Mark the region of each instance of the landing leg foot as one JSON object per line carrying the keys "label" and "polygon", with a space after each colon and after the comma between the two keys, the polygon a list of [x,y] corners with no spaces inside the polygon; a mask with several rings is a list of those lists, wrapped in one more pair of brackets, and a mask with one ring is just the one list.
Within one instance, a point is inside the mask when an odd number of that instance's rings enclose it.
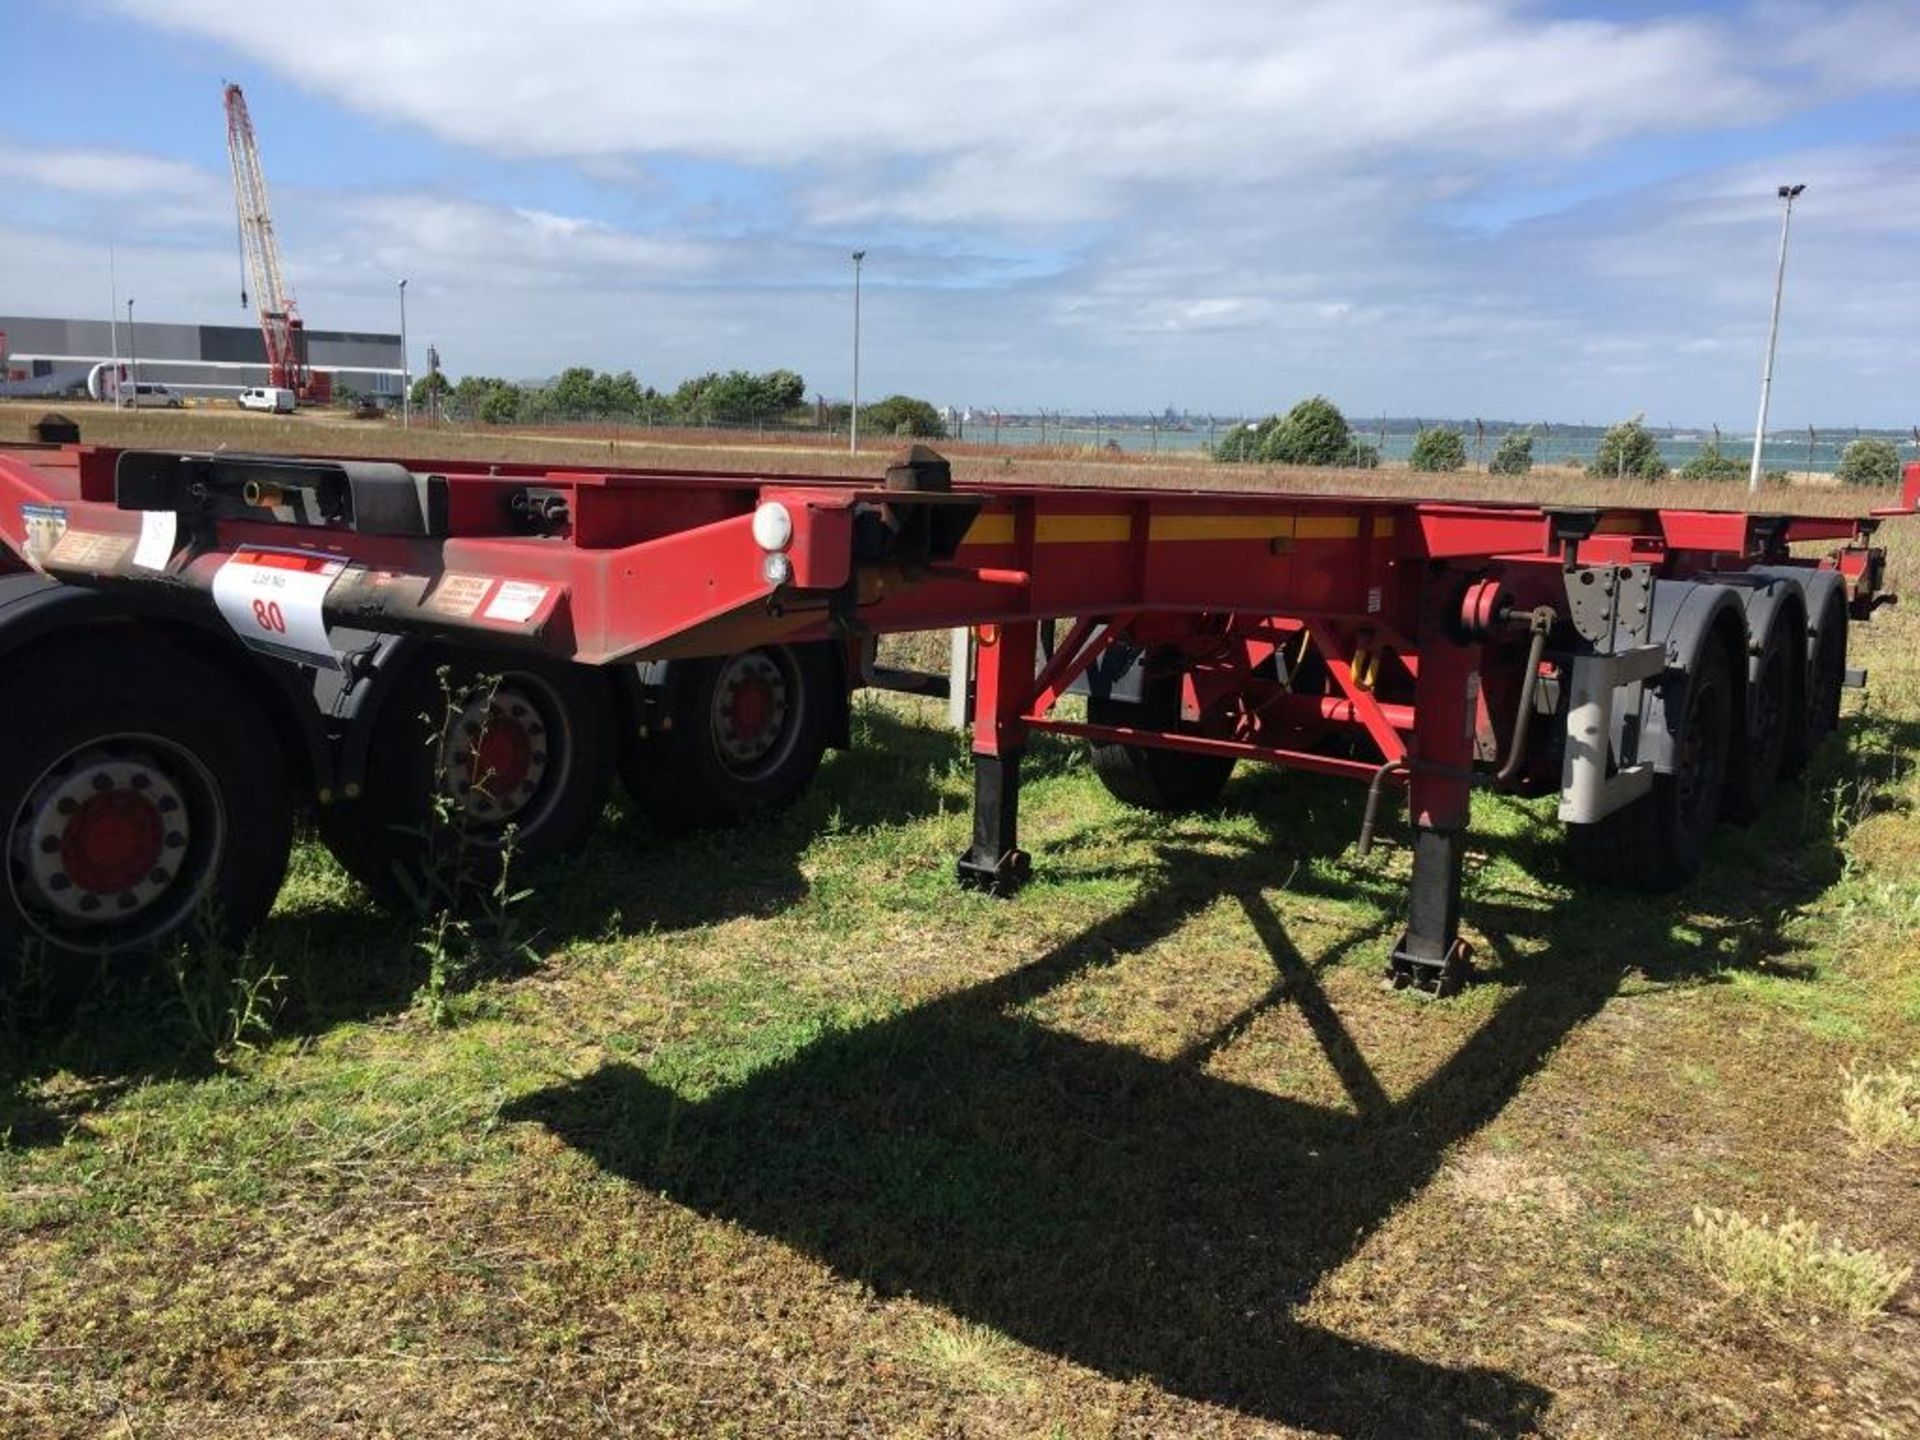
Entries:
{"label": "landing leg foot", "polygon": [[1405,935],[1393,950],[1385,976],[1393,989],[1409,989],[1432,998],[1445,998],[1457,994],[1473,978],[1472,949],[1466,941],[1457,937],[1443,959],[1435,961],[1409,953]]}

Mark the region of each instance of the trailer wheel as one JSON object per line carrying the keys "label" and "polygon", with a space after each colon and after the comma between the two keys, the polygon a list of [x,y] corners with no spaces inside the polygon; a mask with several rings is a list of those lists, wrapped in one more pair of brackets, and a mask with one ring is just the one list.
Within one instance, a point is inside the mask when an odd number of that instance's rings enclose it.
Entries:
{"label": "trailer wheel", "polygon": [[128,970],[175,944],[208,941],[238,944],[268,913],[284,875],[291,842],[291,801],[285,756],[265,715],[216,669],[170,650],[89,639],[82,653],[30,661],[6,677],[9,694],[32,701],[12,707],[0,756],[0,825],[4,825],[4,888],[0,892],[0,973],[31,955],[51,998],[69,999],[103,966]]}
{"label": "trailer wheel", "polygon": [[1709,637],[1685,683],[1684,715],[1675,733],[1675,770],[1655,777],[1649,794],[1592,825],[1568,825],[1569,855],[1574,871],[1586,880],[1625,889],[1654,893],[1680,887],[1698,872],[1721,807],[1731,746],[1735,692],[1726,647]]}
{"label": "trailer wheel", "polygon": [[650,814],[672,827],[693,829],[729,826],[787,805],[803,791],[816,772],[825,749],[830,718],[829,688],[837,681],[821,646],[773,646],[688,662],[670,682],[661,723],[647,737],[630,741],[620,749],[619,768],[625,788]]}
{"label": "trailer wheel", "polygon": [[[1127,805],[1165,813],[1182,813],[1206,808],[1216,803],[1235,767],[1233,758],[1189,753],[1148,746],[1089,741],[1093,768],[1109,793]],[[1089,697],[1088,706],[1089,723],[1170,730],[1173,705],[1168,703],[1169,686],[1151,689],[1149,700],[1137,702]]]}
{"label": "trailer wheel", "polygon": [[1763,812],[1773,793],[1787,754],[1803,732],[1805,715],[1802,682],[1782,623],[1771,626],[1751,680],[1743,755],[1740,763],[1730,768],[1724,801],[1726,816],[1737,823],[1750,823]]}
{"label": "trailer wheel", "polygon": [[[435,903],[456,883],[490,884],[497,877],[510,830],[515,865],[539,865],[583,845],[604,808],[613,762],[614,730],[610,692],[602,676],[585,666],[515,657],[492,664],[482,657],[424,653],[408,664],[374,718],[363,791],[358,800],[322,810],[319,833],[340,863],[384,905]],[[457,877],[446,873],[453,850],[467,873]]]}
{"label": "trailer wheel", "polygon": [[1797,775],[1830,734],[1837,728],[1846,666],[1849,628],[1844,606],[1835,599],[1825,606],[1808,660],[1805,685],[1805,720],[1791,738],[1783,762],[1783,774]]}

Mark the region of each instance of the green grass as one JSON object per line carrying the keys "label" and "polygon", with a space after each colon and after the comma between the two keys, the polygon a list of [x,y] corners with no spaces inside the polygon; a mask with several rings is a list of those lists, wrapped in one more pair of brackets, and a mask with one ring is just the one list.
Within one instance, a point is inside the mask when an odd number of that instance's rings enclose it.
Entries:
{"label": "green grass", "polygon": [[580,861],[531,880],[535,962],[452,995],[444,1028],[418,999],[427,965],[408,929],[374,913],[317,844],[303,842],[278,909],[239,973],[280,975],[272,1031],[242,1046],[183,1006],[171,979],[117,987],[50,1031],[14,1022],[0,1065],[0,1434],[817,1435],[1637,1435],[1903,1433],[1920,1413],[1920,1310],[1911,1281],[1855,1323],[1812,1303],[1755,1304],[1715,1283],[1691,1236],[1694,1210],[1801,1216],[1897,1272],[1920,1257],[1914,1147],[1861,1141],[1848,1076],[1910,1075],[1920,1052],[1920,619],[1893,610],[1860,634],[1875,689],[1850,701],[1845,735],[1747,831],[1724,830],[1697,885],[1650,901],[1581,890],[1564,869],[1550,806],[1481,796],[1466,894],[1481,983],[1437,1005],[1382,988],[1409,867],[1397,844],[1355,860],[1360,795],[1313,777],[1242,774],[1216,814],[1166,821],[1112,803],[1073,747],[1040,747],[1022,803],[1036,883],[1006,904],[957,892],[950,868],[969,831],[965,750],[919,707],[863,703],[855,741],[790,814],[733,834],[674,842],[617,807]]}

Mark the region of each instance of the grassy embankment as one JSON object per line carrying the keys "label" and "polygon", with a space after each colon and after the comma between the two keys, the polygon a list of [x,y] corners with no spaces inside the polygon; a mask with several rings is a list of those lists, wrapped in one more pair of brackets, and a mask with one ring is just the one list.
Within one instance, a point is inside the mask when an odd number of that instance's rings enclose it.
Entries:
{"label": "grassy embankment", "polygon": [[[307,844],[250,964],[280,979],[274,1033],[216,1050],[166,984],[106,997],[49,1036],[13,1029],[0,1068],[0,1432],[8,1434],[1367,1434],[1884,1435],[1920,1432],[1920,1301],[1910,1280],[1880,1312],[1849,1314],[1873,1277],[1827,1255],[1827,1236],[1901,1267],[1920,1258],[1920,1147],[1901,1129],[1898,1084],[1858,1082],[1920,1060],[1920,617],[1886,611],[1856,638],[1874,688],[1849,697],[1845,735],[1747,831],[1724,831],[1698,884],[1654,901],[1576,890],[1561,865],[1550,807],[1481,797],[1467,899],[1485,981],[1441,1005],[1381,990],[1377,967],[1399,921],[1405,854],[1352,858],[1359,795],[1303,775],[1243,774],[1217,814],[1165,823],[1113,804],[1071,747],[1043,747],[1022,810],[1037,883],[1005,905],[956,893],[948,869],[968,830],[965,752],[917,707],[863,704],[858,739],[791,814],[738,834],[674,842],[618,807],[581,862],[533,879],[537,961],[455,996],[447,1027],[415,1000],[427,967],[408,928],[372,912],[317,845]],[[1101,462],[1068,474],[1206,485],[1216,474]],[[1813,1250],[1766,1243],[1790,1208],[1823,1228]],[[1900,580],[1920,578],[1920,536],[1888,528]],[[1760,1241],[1696,1206],[1775,1221]],[[1366,489],[1416,483],[1376,471]]]}

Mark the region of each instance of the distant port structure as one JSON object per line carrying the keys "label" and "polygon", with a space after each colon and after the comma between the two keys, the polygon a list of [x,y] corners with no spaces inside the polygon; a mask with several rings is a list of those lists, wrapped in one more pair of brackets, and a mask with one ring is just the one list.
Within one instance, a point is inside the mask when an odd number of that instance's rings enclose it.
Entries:
{"label": "distant port structure", "polygon": [[[231,397],[244,388],[269,385],[271,369],[262,332],[257,325],[220,325],[140,320],[130,333],[127,323],[96,319],[0,316],[0,396],[56,396],[85,391],[96,366],[121,367],[121,378],[132,380],[131,367],[137,363],[139,381],[160,383],[186,396]],[[331,377],[333,386],[399,401],[404,370],[400,334],[312,329],[303,334],[308,362],[314,371]]]}

